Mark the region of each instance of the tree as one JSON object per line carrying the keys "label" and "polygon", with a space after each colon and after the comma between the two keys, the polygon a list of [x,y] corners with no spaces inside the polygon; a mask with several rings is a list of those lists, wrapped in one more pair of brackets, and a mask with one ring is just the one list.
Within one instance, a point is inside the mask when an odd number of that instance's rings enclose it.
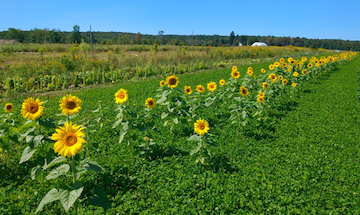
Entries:
{"label": "tree", "polygon": [[73,28],[73,30],[71,38],[72,42],[76,43],[80,43],[81,41],[80,26],[76,25],[74,25]]}
{"label": "tree", "polygon": [[229,37],[229,45],[232,46],[234,42],[235,38],[235,36],[234,31],[232,31]]}
{"label": "tree", "polygon": [[142,39],[142,35],[139,31],[135,36],[135,42],[138,44],[140,44]]}

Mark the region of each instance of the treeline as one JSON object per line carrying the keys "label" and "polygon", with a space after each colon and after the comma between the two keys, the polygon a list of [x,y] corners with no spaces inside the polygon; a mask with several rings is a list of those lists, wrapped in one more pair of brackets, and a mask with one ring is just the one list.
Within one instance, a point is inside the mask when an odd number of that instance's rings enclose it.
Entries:
{"label": "treeline", "polygon": [[[360,41],[354,41],[334,39],[311,39],[295,37],[256,36],[236,35],[232,31],[230,36],[210,35],[165,35],[160,30],[158,35],[150,35],[138,33],[112,32],[92,32],[92,41],[96,44],[147,44],[176,45],[215,46],[238,46],[240,43],[244,45],[250,45],[255,42],[259,41],[264,42],[270,46],[284,46],[291,45],[301,47],[320,48],[341,50],[360,51]],[[10,28],[6,31],[0,32],[0,39],[9,39],[16,40],[21,43],[79,43],[83,41],[90,43],[91,41],[90,32],[80,32],[80,27],[75,24],[73,32],[68,32],[57,30],[35,29],[27,31],[23,31],[15,28]]]}

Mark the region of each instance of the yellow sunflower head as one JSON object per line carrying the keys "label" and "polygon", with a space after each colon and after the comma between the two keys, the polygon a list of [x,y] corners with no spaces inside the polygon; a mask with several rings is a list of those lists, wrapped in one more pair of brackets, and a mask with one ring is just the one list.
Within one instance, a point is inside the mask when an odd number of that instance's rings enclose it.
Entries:
{"label": "yellow sunflower head", "polygon": [[306,75],[307,74],[307,70],[305,69],[303,69],[302,72],[303,75]]}
{"label": "yellow sunflower head", "polygon": [[258,97],[264,97],[266,95],[264,93],[260,91],[258,94]]}
{"label": "yellow sunflower head", "polygon": [[51,137],[51,140],[55,140],[56,141],[53,148],[54,148],[55,153],[57,153],[62,156],[70,158],[72,156],[74,156],[79,153],[79,151],[83,149],[83,144],[87,142],[84,138],[86,134],[81,130],[86,129],[80,125],[72,124],[72,122],[66,122],[63,127],[59,127],[56,131]]}
{"label": "yellow sunflower head", "polygon": [[122,89],[118,90],[115,94],[115,98],[114,99],[117,104],[121,104],[125,103],[128,99],[128,97],[127,90],[120,88]]}
{"label": "yellow sunflower head", "polygon": [[300,74],[298,72],[294,72],[293,75],[294,76],[296,77]]}
{"label": "yellow sunflower head", "polygon": [[9,113],[13,111],[14,107],[12,103],[6,103],[5,107],[4,108],[5,112]]}
{"label": "yellow sunflower head", "polygon": [[282,63],[286,62],[285,61],[285,59],[284,58],[280,58],[279,62]]}
{"label": "yellow sunflower head", "polygon": [[266,73],[266,71],[263,67],[261,70],[262,73]]}
{"label": "yellow sunflower head", "polygon": [[253,75],[253,70],[247,70],[247,74],[250,76]]}
{"label": "yellow sunflower head", "polygon": [[209,133],[208,132],[210,128],[209,129],[209,124],[206,120],[202,119],[197,120],[194,124],[194,130],[197,134],[202,135],[207,134],[205,133]]}
{"label": "yellow sunflower head", "polygon": [[280,65],[280,63],[278,62],[274,62],[274,64],[272,64],[276,67],[279,67]]}
{"label": "yellow sunflower head", "polygon": [[240,94],[244,97],[245,97],[249,95],[249,91],[247,90],[248,89],[242,86],[240,88]]}
{"label": "yellow sunflower head", "polygon": [[292,87],[296,87],[296,83],[292,83]]}
{"label": "yellow sunflower head", "polygon": [[272,64],[270,64],[269,67],[270,70],[274,70],[275,66]]}
{"label": "yellow sunflower head", "polygon": [[192,92],[191,86],[185,86],[184,88],[184,92],[189,95],[191,95],[193,91]]}
{"label": "yellow sunflower head", "polygon": [[308,60],[307,59],[306,57],[302,57],[302,61],[304,62]]}
{"label": "yellow sunflower head", "polygon": [[166,84],[164,80],[161,80],[159,84],[161,85],[159,86],[164,86]]}
{"label": "yellow sunflower head", "polygon": [[258,95],[257,100],[259,103],[263,103],[265,99],[265,97],[263,96],[259,96]]}
{"label": "yellow sunflower head", "polygon": [[238,70],[233,70],[231,73],[231,77],[234,79],[238,79],[240,76],[240,72],[236,71]]}
{"label": "yellow sunflower head", "polygon": [[293,60],[293,58],[291,57],[290,58],[289,56],[288,61],[290,64]]}
{"label": "yellow sunflower head", "polygon": [[312,68],[313,66],[313,64],[312,63],[308,63],[308,68]]}
{"label": "yellow sunflower head", "polygon": [[65,96],[58,102],[60,102],[59,107],[60,105],[60,109],[64,115],[72,115],[78,113],[81,108],[82,102],[79,98],[70,94],[69,94]]}
{"label": "yellow sunflower head", "polygon": [[247,71],[251,71],[249,70],[253,71],[253,68],[252,67],[248,67]]}
{"label": "yellow sunflower head", "polygon": [[200,85],[199,84],[196,88],[196,91],[200,93],[206,92],[205,91],[205,90],[204,86]]}
{"label": "yellow sunflower head", "polygon": [[154,99],[152,98],[148,98],[145,102],[146,107],[149,108],[154,108],[156,103]]}
{"label": "yellow sunflower head", "polygon": [[42,102],[37,98],[35,101],[33,97],[30,97],[24,101],[22,105],[21,113],[24,118],[30,120],[35,120],[37,119],[43,114],[44,108],[42,105],[43,102]]}
{"label": "yellow sunflower head", "polygon": [[270,79],[273,84],[277,79],[277,76],[273,73],[272,73],[270,74],[269,74],[268,78]]}
{"label": "yellow sunflower head", "polygon": [[283,78],[283,76],[281,75],[279,75],[279,79],[282,80]]}
{"label": "yellow sunflower head", "polygon": [[219,82],[219,83],[221,86],[225,85],[226,81],[223,79],[222,78]]}
{"label": "yellow sunflower head", "polygon": [[237,71],[237,66],[233,66],[232,69],[232,71]]}
{"label": "yellow sunflower head", "polygon": [[288,81],[287,79],[283,79],[282,82],[283,85],[287,85]]}
{"label": "yellow sunflower head", "polygon": [[210,92],[214,92],[216,90],[217,86],[218,85],[214,82],[211,82],[207,84],[207,88]]}
{"label": "yellow sunflower head", "polygon": [[168,76],[166,79],[166,81],[167,85],[171,88],[174,88],[178,85],[179,81],[179,79],[174,75],[170,75],[172,76]]}
{"label": "yellow sunflower head", "polygon": [[262,85],[263,89],[266,89],[264,90],[268,89],[269,86],[267,82],[263,82]]}

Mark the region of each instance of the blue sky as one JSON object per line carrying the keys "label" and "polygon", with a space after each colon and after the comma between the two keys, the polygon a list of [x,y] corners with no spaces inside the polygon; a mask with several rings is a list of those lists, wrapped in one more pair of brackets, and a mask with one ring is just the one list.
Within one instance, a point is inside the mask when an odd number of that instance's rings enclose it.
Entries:
{"label": "blue sky", "polygon": [[231,31],[239,35],[283,36],[328,39],[360,40],[360,0],[313,0],[287,1],[261,0],[253,1],[229,0],[225,1],[203,0],[184,0],[180,1],[162,0],[120,0],[116,1],[72,0],[53,1],[27,0],[0,0],[1,9],[0,18],[0,31],[6,30],[10,27],[26,30],[37,28],[57,29],[63,31],[72,31],[74,24],[80,25],[80,31],[88,31],[91,24],[93,31],[107,31],[149,34],[156,35],[160,29],[166,34],[191,35],[193,31],[195,35],[230,35]]}

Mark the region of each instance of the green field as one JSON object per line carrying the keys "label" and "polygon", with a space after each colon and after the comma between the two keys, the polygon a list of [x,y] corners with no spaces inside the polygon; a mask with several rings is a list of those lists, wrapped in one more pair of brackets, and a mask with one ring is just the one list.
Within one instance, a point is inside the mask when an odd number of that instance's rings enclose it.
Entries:
{"label": "green field", "polygon": [[[263,110],[258,116],[244,118],[247,124],[243,126],[231,123],[229,106],[235,102],[233,98],[219,99],[219,95],[206,92],[202,99],[203,105],[206,97],[218,96],[209,107],[203,106],[196,110],[194,118],[168,113],[172,116],[177,116],[178,124],[172,123],[173,118],[160,119],[163,112],[167,112],[167,107],[158,104],[152,110],[144,110],[147,97],[155,98],[159,88],[159,78],[149,78],[143,81],[130,81],[115,85],[57,92],[40,96],[40,101],[45,101],[45,113],[41,118],[53,117],[57,123],[65,117],[59,115],[59,100],[68,93],[79,97],[83,104],[79,115],[71,119],[75,123],[85,125],[87,144],[76,159],[90,158],[103,168],[101,172],[89,171],[79,178],[85,186],[80,199],[79,212],[85,214],[267,214],[360,214],[360,190],[358,178],[360,174],[359,153],[359,101],[358,97],[360,58],[343,63],[337,63],[325,70],[300,83],[295,87],[278,85],[277,94],[266,94],[267,100],[260,105],[250,105],[258,91],[251,91],[246,104],[254,109],[246,109],[247,113],[252,115],[259,110]],[[72,184],[72,178],[64,175],[54,180],[45,179],[51,169],[42,172],[35,180],[31,180],[31,170],[47,153],[56,156],[52,148],[53,142],[45,143],[45,149],[37,150],[31,159],[19,165],[21,154],[28,144],[23,141],[19,144],[13,144],[9,151],[0,152],[1,189],[0,194],[0,214],[29,214],[34,212],[47,192],[54,187],[59,189],[64,184]],[[194,123],[200,116],[209,122],[211,138],[216,146],[207,145],[213,156],[206,158],[206,164],[195,163],[196,155],[189,155],[197,143],[186,140],[194,134]],[[185,85],[190,85],[194,91],[196,86],[200,84],[204,86],[211,81],[218,83],[220,79],[229,80],[231,69],[226,68],[197,73],[179,75],[179,84],[169,98],[180,98],[180,94]],[[135,118],[128,115],[123,118],[130,121],[129,130],[119,144],[120,126],[112,128],[118,113],[113,94],[121,88],[128,90],[129,98],[125,108],[137,114]],[[94,187],[104,189],[111,207],[106,210],[89,204],[88,196],[95,196],[91,191]],[[242,78],[246,77],[246,69],[251,66],[258,78],[262,78],[260,70],[269,68],[269,62],[238,67]],[[11,100],[15,108],[13,118],[18,128],[27,121],[21,117],[20,108],[24,98]],[[63,214],[64,210],[59,200],[45,205],[41,214]],[[156,142],[146,150],[142,146],[145,136]],[[51,136],[55,129],[43,129],[44,136]],[[249,79],[248,88],[257,81]],[[67,213],[76,214],[73,206]],[[170,123],[164,127],[164,121],[170,119]],[[219,86],[216,92],[226,89]],[[101,105],[101,112],[94,111]],[[149,112],[156,116],[145,116]]]}

